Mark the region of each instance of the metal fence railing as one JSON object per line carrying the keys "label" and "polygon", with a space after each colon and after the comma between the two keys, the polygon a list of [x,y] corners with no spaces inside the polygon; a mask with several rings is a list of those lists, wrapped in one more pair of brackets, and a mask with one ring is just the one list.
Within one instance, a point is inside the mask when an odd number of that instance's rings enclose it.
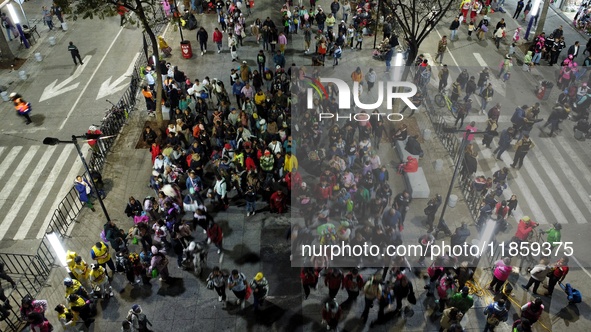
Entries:
{"label": "metal fence railing", "polygon": [[[6,271],[18,285],[10,290],[5,288],[5,294],[12,305],[12,309],[6,309],[7,317],[0,310],[0,332],[19,332],[26,323],[20,319],[19,307],[22,300],[26,295],[37,296],[46,284],[57,257],[50,244],[45,234],[38,247],[31,250],[35,254],[22,254],[0,253],[0,261],[4,262]],[[117,137],[121,132],[136,105],[141,82],[140,69],[146,66],[147,61],[145,57],[139,57],[134,68],[129,85],[119,100],[110,110],[99,126],[105,136],[114,136],[109,138],[100,140],[98,151],[94,151],[88,159],[89,168],[100,173],[106,162],[107,154],[115,143]],[[46,233],[54,232],[62,238],[67,237],[68,228],[74,223],[83,206],[76,191],[73,187],[61,201],[53,213],[49,224]],[[158,34],[167,22],[161,21],[154,29],[155,34]],[[148,39],[148,50],[151,51],[151,44]]]}

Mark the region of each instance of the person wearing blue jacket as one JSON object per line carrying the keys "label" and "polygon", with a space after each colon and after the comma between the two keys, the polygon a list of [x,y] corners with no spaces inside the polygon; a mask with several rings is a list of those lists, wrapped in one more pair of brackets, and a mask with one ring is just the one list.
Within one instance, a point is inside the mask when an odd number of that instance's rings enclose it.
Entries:
{"label": "person wearing blue jacket", "polygon": [[74,187],[78,193],[80,201],[84,204],[94,212],[95,212],[95,210],[93,204],[90,200],[90,196],[91,194],[92,188],[90,184],[87,180],[82,178],[82,176],[77,176],[74,185]]}
{"label": "person wearing blue jacket", "polygon": [[512,140],[514,139],[514,135],[515,131],[513,127],[511,127],[502,131],[502,132],[499,139],[498,146],[492,153],[496,153],[496,158],[497,160],[501,160],[501,156],[511,145]]}
{"label": "person wearing blue jacket", "polygon": [[494,331],[494,328],[502,321],[506,321],[508,318],[508,311],[505,305],[505,299],[500,299],[497,301],[492,303],[485,308],[484,313],[487,317],[486,323],[485,325],[484,332],[490,331]]}

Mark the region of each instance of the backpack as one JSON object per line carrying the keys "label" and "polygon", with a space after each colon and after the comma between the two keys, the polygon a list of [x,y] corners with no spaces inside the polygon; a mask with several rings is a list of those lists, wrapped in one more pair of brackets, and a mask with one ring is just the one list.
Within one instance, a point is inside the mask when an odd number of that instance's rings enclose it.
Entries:
{"label": "backpack", "polygon": [[260,63],[264,63],[264,56],[260,55],[258,55],[257,58],[257,62]]}

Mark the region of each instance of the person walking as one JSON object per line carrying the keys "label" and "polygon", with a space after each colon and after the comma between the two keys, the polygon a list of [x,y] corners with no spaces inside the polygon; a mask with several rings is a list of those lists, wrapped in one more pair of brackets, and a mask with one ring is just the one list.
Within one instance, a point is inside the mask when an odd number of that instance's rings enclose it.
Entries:
{"label": "person walking", "polygon": [[53,15],[51,11],[46,6],[42,6],[42,14],[45,26],[46,24],[51,32],[52,28],[53,30]]}
{"label": "person walking", "polygon": [[168,266],[169,261],[165,254],[164,250],[160,250],[155,246],[151,247],[152,256],[148,272],[155,276],[155,269],[160,276],[159,280],[163,282],[167,282],[170,276]]}
{"label": "person walking", "polygon": [[[502,79],[504,82],[508,80],[510,75],[511,67],[512,69],[513,64],[511,56],[507,54],[500,67],[500,71],[498,77],[498,78]],[[499,28],[500,31],[503,28]]]}
{"label": "person walking", "polygon": [[513,162],[510,166],[513,168],[521,168],[523,165],[523,161],[528,152],[535,147],[534,143],[530,139],[528,134],[524,134],[522,139],[517,142],[515,146],[515,153],[514,157]]}
{"label": "person walking", "polygon": [[77,65],[79,61],[81,66],[84,64],[81,58],[78,48],[74,45],[72,41],[69,42],[68,50],[71,54],[73,60],[76,66]]}
{"label": "person walking", "polygon": [[356,302],[359,295],[360,291],[364,284],[364,281],[357,268],[353,268],[350,272],[347,273],[343,279],[342,283],[342,287],[347,291],[348,296],[343,305],[346,304],[350,305]]}
{"label": "person walking", "polygon": [[304,290],[304,299],[307,299],[309,297],[311,288],[313,288],[317,289],[318,277],[318,271],[311,267],[305,267],[301,269],[300,278],[302,282],[302,286]]}
{"label": "person walking", "polygon": [[401,231],[403,231],[406,214],[410,208],[410,204],[412,200],[410,193],[405,190],[404,191],[396,195],[394,199],[393,206],[396,210],[400,212],[399,229]]}
{"label": "person walking", "polygon": [[228,45],[230,49],[232,60],[232,62],[237,62],[239,58],[237,50],[238,41],[237,40],[233,35],[234,34],[230,33],[228,35]]}
{"label": "person walking", "polygon": [[214,30],[212,38],[217,47],[217,52],[218,54],[221,53],[222,48],[223,34],[217,27]]}
{"label": "person walking", "polygon": [[545,259],[541,259],[538,264],[533,267],[530,272],[530,277],[527,284],[521,284],[520,286],[529,292],[529,287],[533,286],[532,291],[534,295],[538,295],[537,291],[540,284],[546,277],[550,269]]}
{"label": "person walking", "polygon": [[264,304],[264,301],[268,293],[269,287],[267,279],[264,276],[262,272],[258,272],[252,280],[250,284],[253,294],[253,301],[254,311],[257,313]]}
{"label": "person walking", "polygon": [[511,141],[513,140],[514,136],[514,127],[510,127],[502,131],[499,139],[498,146],[492,153],[496,154],[496,159],[502,161],[501,156],[505,150],[506,151],[511,145]]}
{"label": "person walking", "polygon": [[425,215],[427,216],[427,220],[426,223],[428,227],[428,231],[430,234],[433,230],[435,216],[439,208],[442,203],[442,199],[441,195],[437,194],[437,195],[428,201],[427,206],[424,210]]}
{"label": "person walking", "polygon": [[459,18],[457,17],[456,16],[452,22],[451,21],[450,28],[450,32],[451,30],[450,37],[450,41],[454,41],[456,39],[458,30],[460,26]]}
{"label": "person walking", "polygon": [[21,96],[13,92],[13,93],[10,94],[10,98],[13,102],[17,115],[22,117],[25,118],[25,124],[28,125],[32,123],[32,121],[30,117],[31,108],[30,103],[25,101]]}
{"label": "person walking", "polygon": [[[198,31],[196,36],[200,46],[201,54],[202,55],[204,55],[207,51],[208,32],[203,28],[205,27],[200,27]],[[219,46],[218,49],[219,51]]]}
{"label": "person walking", "polygon": [[445,52],[447,48],[447,42],[448,44],[447,36],[443,36],[439,42],[438,41],[437,51],[435,59],[436,63],[439,58],[439,64],[442,65],[443,63],[443,57]]}
{"label": "person walking", "polygon": [[522,0],[518,0],[515,11],[512,18],[517,20],[522,11],[524,7],[524,1]]}
{"label": "person walking", "polygon": [[323,307],[322,310],[322,324],[327,323],[326,330],[329,331],[333,330],[338,331],[338,325],[340,320],[342,316],[342,310],[338,303],[335,299],[329,299]]}
{"label": "person walking", "polygon": [[396,278],[393,284],[392,288],[396,302],[396,306],[394,312],[395,315],[399,314],[402,310],[402,300],[406,298],[411,305],[416,304],[416,295],[415,297],[413,286],[406,275],[401,273]]}
{"label": "person walking", "polygon": [[368,319],[370,307],[371,309],[374,305],[374,301],[377,299],[379,303],[382,296],[382,286],[379,279],[374,276],[368,280],[365,284],[363,290],[365,298],[365,303],[363,312],[361,316],[363,322],[366,323]]}
{"label": "person walking", "polygon": [[129,321],[133,331],[144,332],[151,332],[147,325],[152,326],[152,324],[144,313],[140,305],[134,304],[128,312],[127,321]]}
{"label": "person walking", "polygon": [[222,229],[218,224],[214,222],[213,218],[212,217],[209,221],[207,229],[207,240],[208,244],[209,244],[213,243],[218,249],[216,254],[221,255],[223,251],[223,234]]}
{"label": "person walking", "polygon": [[494,90],[492,84],[493,83],[488,83],[488,85],[484,88],[480,94],[482,107],[481,108],[480,114],[485,114],[486,109],[487,105],[492,99],[494,95]]}
{"label": "person walking", "polygon": [[477,88],[477,85],[474,76],[470,76],[470,77],[467,83],[466,82],[465,92],[466,94],[463,100],[466,102],[470,99],[471,95],[475,93]]}
{"label": "person walking", "polygon": [[226,286],[227,276],[224,275],[218,266],[214,266],[210,274],[206,280],[207,287],[215,289],[215,290],[218,295],[218,302],[226,302]]}
{"label": "person walking", "polygon": [[495,39],[495,45],[498,50],[500,47],[500,43],[503,38],[505,35],[505,29],[504,27],[500,27],[495,31],[494,35]]}
{"label": "person walking", "polygon": [[241,306],[243,310],[245,307],[245,299],[248,285],[246,276],[242,273],[235,269],[230,273],[232,274],[228,278],[227,284],[229,289],[233,292],[237,299],[236,304]]}
{"label": "person walking", "polygon": [[340,269],[336,268],[332,268],[330,272],[326,274],[324,282],[325,286],[327,286],[329,290],[329,298],[334,299],[335,299],[338,292],[342,285],[344,277]]}
{"label": "person walking", "polygon": [[449,70],[447,64],[444,64],[441,70],[439,71],[438,76],[439,80],[438,91],[441,92],[445,89],[448,83],[449,77]]}

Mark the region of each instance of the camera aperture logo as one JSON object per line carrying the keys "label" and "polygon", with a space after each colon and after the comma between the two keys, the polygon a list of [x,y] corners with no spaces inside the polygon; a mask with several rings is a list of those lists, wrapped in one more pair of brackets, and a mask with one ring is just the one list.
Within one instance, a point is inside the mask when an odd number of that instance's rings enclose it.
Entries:
{"label": "camera aperture logo", "polygon": [[[335,78],[323,78],[315,79],[306,75],[307,83],[310,87],[307,90],[307,109],[314,109],[314,94],[316,93],[319,99],[329,99],[329,95],[327,89],[322,83],[331,83],[335,85],[338,91],[338,110],[351,110],[351,96],[356,107],[362,110],[371,111],[367,113],[360,113],[345,115],[339,115],[338,112],[332,113],[322,112],[318,114],[319,120],[336,118],[337,121],[343,119],[357,121],[367,121],[372,116],[382,117],[390,121],[402,121],[403,115],[399,113],[373,113],[373,110],[378,109],[386,99],[386,108],[392,111],[394,99],[399,99],[407,105],[411,109],[416,110],[417,108],[410,99],[417,93],[417,87],[413,83],[398,81],[376,82],[375,87],[378,93],[378,97],[376,103],[366,104],[361,102],[357,93],[351,93],[351,90],[345,81]],[[353,82],[353,91],[359,91],[359,82]],[[398,87],[406,91],[395,91]],[[386,92],[384,97],[384,85]]]}

